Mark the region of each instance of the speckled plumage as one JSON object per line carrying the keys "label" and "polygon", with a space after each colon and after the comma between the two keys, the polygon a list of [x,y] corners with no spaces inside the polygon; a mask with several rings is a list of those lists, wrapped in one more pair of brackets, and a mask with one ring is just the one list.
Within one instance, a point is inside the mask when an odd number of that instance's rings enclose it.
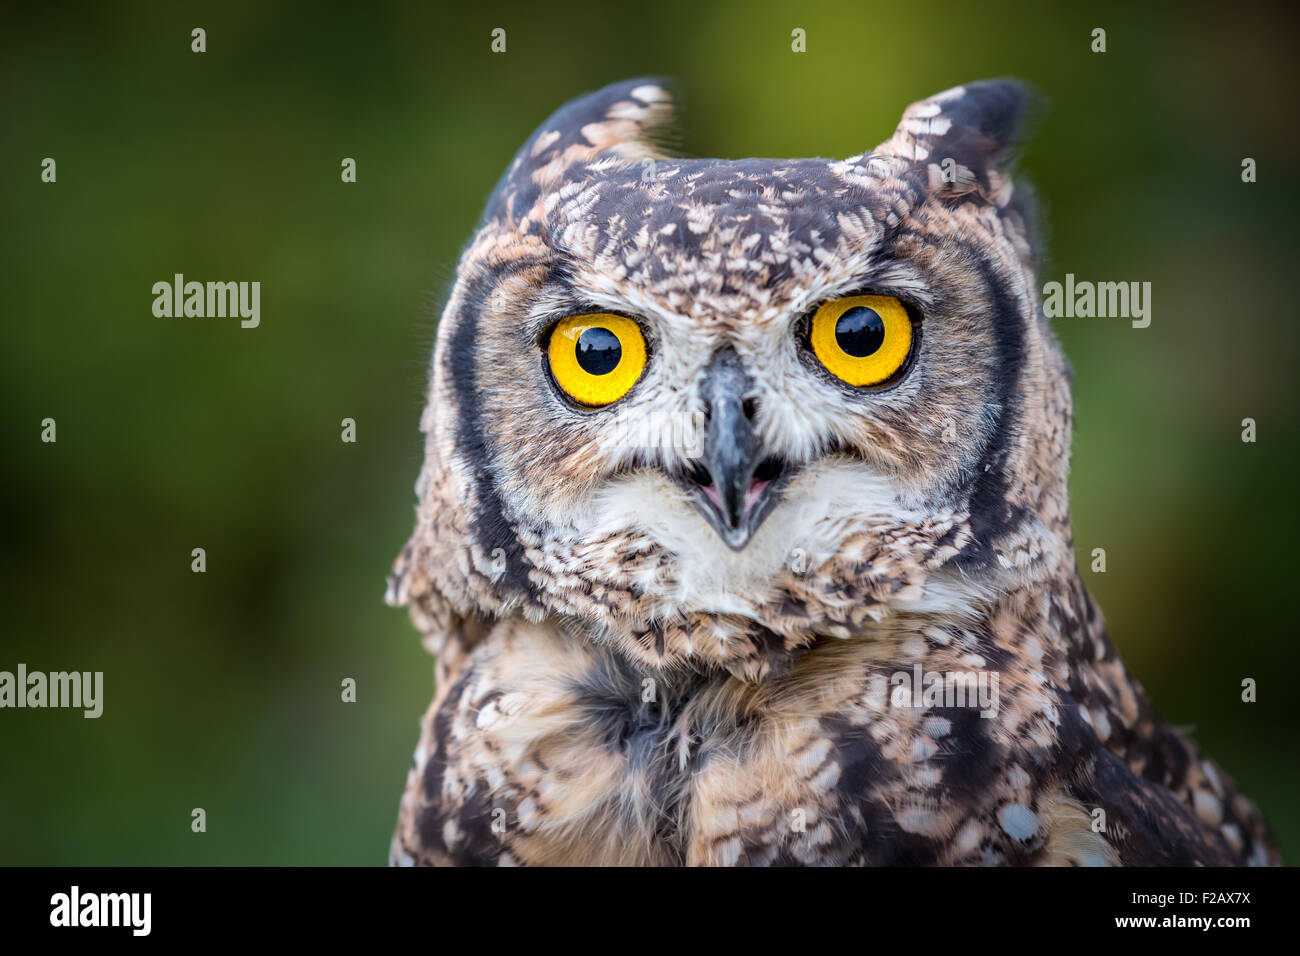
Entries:
{"label": "speckled plumage", "polygon": [[[1221,864],[1278,862],[1257,809],[1190,740],[1161,721],[1118,657],[1074,564],[1066,483],[1071,419],[1069,371],[1038,305],[1030,203],[1006,167],[1025,95],[1011,82],[973,83],[910,106],[893,137],[872,152],[844,160],[672,160],[655,145],[672,112],[662,84],[644,79],[609,87],[564,107],[537,130],[505,173],[461,262],[435,347],[416,529],[395,567],[388,599],[407,605],[438,662],[436,696],[424,719],[391,850],[394,864]],[[756,434],[789,465],[775,506],[743,550],[725,547],[673,477],[689,464],[686,451],[610,440],[618,421],[700,414],[699,376],[722,349],[739,357]],[[919,314],[919,341],[909,371],[890,388],[863,393],[826,376],[798,345],[799,323],[823,300],[868,291],[907,300]],[[596,411],[574,409],[548,379],[541,341],[558,318],[597,310],[633,316],[645,326],[650,356],[643,378],[619,403]],[[998,675],[996,714],[944,701],[909,708],[882,688],[919,666],[924,673]]]}

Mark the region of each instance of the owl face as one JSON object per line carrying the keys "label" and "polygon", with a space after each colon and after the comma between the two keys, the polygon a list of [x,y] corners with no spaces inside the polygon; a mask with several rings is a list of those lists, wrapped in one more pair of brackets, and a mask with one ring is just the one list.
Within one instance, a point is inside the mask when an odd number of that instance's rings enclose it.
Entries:
{"label": "owl face", "polygon": [[421,578],[462,613],[509,609],[564,615],[655,664],[700,656],[761,671],[819,633],[844,634],[898,609],[925,610],[968,600],[961,588],[1001,587],[1069,536],[1063,489],[1070,403],[1063,362],[1037,307],[1027,212],[1003,168],[1024,96],[1014,84],[988,83],[958,88],[909,107],[894,137],[873,152],[843,160],[692,160],[664,158],[653,144],[669,113],[669,96],[656,82],[636,81],[607,88],[563,108],[533,133],[502,180],[467,251],[440,327],[429,408],[421,529],[398,570],[422,561]]}

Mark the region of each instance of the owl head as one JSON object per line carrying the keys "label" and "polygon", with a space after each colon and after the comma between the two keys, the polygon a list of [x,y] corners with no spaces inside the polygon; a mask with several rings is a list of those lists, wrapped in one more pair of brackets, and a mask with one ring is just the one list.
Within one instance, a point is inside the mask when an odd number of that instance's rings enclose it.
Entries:
{"label": "owl head", "polygon": [[1065,478],[1070,421],[1068,372],[1038,305],[1029,203],[1007,168],[1027,96],[1014,82],[992,81],[958,87],[909,106],[892,136],[873,151],[843,159],[671,159],[659,146],[672,117],[672,96],[660,81],[637,80],[608,87],[562,107],[533,133],[503,175],[466,250],[440,322],[422,431],[427,435],[416,530],[397,562],[388,600],[407,604],[431,639],[472,621],[515,614],[558,621],[584,638],[608,642],[642,667],[723,667],[742,679],[760,680],[780,671],[816,639],[856,637],[901,615],[954,615],[1071,559]]}

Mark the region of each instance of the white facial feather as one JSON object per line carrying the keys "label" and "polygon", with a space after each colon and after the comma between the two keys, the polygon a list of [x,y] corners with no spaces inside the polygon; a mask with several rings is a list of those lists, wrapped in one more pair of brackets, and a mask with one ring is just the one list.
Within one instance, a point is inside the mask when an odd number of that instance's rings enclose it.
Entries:
{"label": "white facial feather", "polygon": [[921,517],[898,503],[898,490],[892,481],[873,472],[868,466],[844,457],[817,461],[794,476],[776,507],[743,550],[736,552],[727,547],[692,504],[687,493],[661,475],[641,471],[612,480],[597,492],[593,500],[570,516],[572,533],[577,540],[596,540],[618,532],[642,533],[673,555],[674,587],[662,596],[666,607],[715,613],[750,613],[767,598],[779,574],[794,561],[806,561],[811,568],[837,552],[847,534],[875,522],[895,524]]}

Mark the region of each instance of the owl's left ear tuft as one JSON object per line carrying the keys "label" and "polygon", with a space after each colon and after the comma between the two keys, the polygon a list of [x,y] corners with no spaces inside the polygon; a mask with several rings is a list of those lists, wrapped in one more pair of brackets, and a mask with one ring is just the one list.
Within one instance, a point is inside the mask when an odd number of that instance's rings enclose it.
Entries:
{"label": "owl's left ear tuft", "polygon": [[1028,87],[1016,80],[1001,79],[975,82],[939,93],[908,107],[893,136],[874,151],[874,158],[896,161],[900,167],[923,172],[925,183],[930,192],[946,197],[964,196],[979,190],[990,201],[1005,206],[1011,192],[1007,171],[1016,146],[1023,140],[1026,112],[1035,99]]}
{"label": "owl's left ear tuft", "polygon": [[608,158],[619,162],[667,159],[674,118],[673,99],[670,83],[661,78],[640,78],[610,85],[567,103],[542,123],[525,143],[502,178],[487,208],[488,218],[503,216],[521,222],[539,195],[558,184],[572,167]]}

